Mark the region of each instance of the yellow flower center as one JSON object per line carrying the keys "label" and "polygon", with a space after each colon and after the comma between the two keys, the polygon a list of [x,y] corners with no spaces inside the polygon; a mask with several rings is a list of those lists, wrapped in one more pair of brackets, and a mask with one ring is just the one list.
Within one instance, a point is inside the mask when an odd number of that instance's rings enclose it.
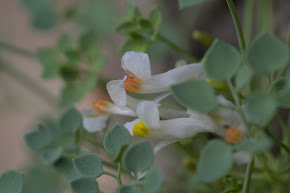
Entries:
{"label": "yellow flower center", "polygon": [[145,138],[148,134],[150,130],[142,123],[144,122],[140,122],[136,124],[135,123],[133,130],[134,135],[138,136],[142,138]]}
{"label": "yellow flower center", "polygon": [[227,84],[224,82],[220,82],[212,80],[208,78],[204,80],[206,81],[204,82],[206,82],[211,85],[214,89],[223,89],[227,88]]}

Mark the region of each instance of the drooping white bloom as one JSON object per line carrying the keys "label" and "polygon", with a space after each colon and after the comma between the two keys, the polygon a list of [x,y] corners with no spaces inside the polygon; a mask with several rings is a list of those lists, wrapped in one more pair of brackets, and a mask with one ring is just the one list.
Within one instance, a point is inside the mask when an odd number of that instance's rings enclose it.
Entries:
{"label": "drooping white bloom", "polygon": [[111,87],[114,84],[120,86],[120,91],[119,95],[122,97],[125,91],[121,91],[121,89],[125,89],[130,92],[141,93],[157,93],[167,91],[169,90],[170,85],[176,84],[183,81],[191,79],[205,79],[205,76],[203,72],[203,68],[201,63],[197,63],[185,65],[179,67],[157,75],[151,75],[151,71],[149,58],[146,53],[129,51],[125,53],[121,60],[121,64],[122,68],[126,71],[129,77],[125,77],[123,81],[124,82],[123,86],[119,81],[114,80],[108,83]]}
{"label": "drooping white bloom", "polygon": [[110,116],[108,115],[97,115],[94,109],[89,109],[87,110],[83,110],[82,114],[83,116],[83,126],[86,131],[90,132],[90,133],[99,131],[103,130],[106,126],[106,123]]}
{"label": "drooping white bloom", "polygon": [[136,135],[140,137],[152,138],[159,139],[167,139],[180,140],[191,137],[199,133],[204,132],[210,132],[217,133],[218,129],[210,117],[206,115],[193,112],[190,113],[190,117],[186,118],[178,118],[166,120],[160,120],[159,115],[158,106],[155,102],[151,101],[144,101],[140,103],[139,102],[136,112],[139,118],[131,122],[125,124],[125,126],[129,131],[132,135]]}

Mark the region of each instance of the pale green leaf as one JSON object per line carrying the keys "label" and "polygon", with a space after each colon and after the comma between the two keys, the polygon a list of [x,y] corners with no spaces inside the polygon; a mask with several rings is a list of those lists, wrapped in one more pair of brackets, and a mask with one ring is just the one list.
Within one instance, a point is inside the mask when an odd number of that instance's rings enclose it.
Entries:
{"label": "pale green leaf", "polygon": [[136,173],[139,171],[144,171],[150,168],[153,162],[153,151],[149,143],[145,141],[141,141],[128,148],[127,151],[124,153],[123,160],[122,164],[123,163],[125,168],[130,171]]}
{"label": "pale green leaf", "polygon": [[148,173],[145,178],[143,182],[144,190],[148,193],[157,193],[161,186],[163,181],[163,177],[162,173],[159,168],[152,168]]}
{"label": "pale green leaf", "polygon": [[74,180],[70,183],[71,188],[73,192],[74,193],[97,193],[101,192],[99,190],[98,183],[95,179],[91,178],[84,177],[82,178],[81,178]]}
{"label": "pale green leaf", "polygon": [[60,125],[63,132],[63,133],[68,134],[74,133],[81,125],[82,123],[82,116],[80,112],[79,112],[74,108],[68,108],[62,115],[60,121]]}
{"label": "pale green leaf", "polygon": [[209,112],[215,109],[217,105],[216,98],[214,90],[210,85],[203,81],[199,80],[191,80],[179,84],[173,85],[171,88],[174,98],[183,106],[190,109],[201,112]]}
{"label": "pale green leaf", "polygon": [[45,164],[49,164],[53,163],[59,159],[63,152],[63,149],[61,147],[58,147],[54,148],[48,149],[42,152],[41,152],[40,156],[43,163]]}
{"label": "pale green leaf", "polygon": [[259,74],[270,73],[282,68],[283,67],[289,62],[289,50],[288,45],[282,42],[276,37],[267,33],[262,33],[264,34],[259,35],[250,45],[247,51],[247,58],[248,64],[255,73]]}
{"label": "pale green leaf", "polygon": [[197,177],[200,181],[205,182],[211,182],[216,180],[222,177],[228,173],[231,168],[233,163],[232,156],[232,151],[231,146],[222,141],[218,140],[215,140],[208,143],[207,144],[202,151],[198,164],[197,171]]}
{"label": "pale green leaf", "polygon": [[23,187],[23,173],[22,171],[14,170],[9,170],[5,172],[0,176],[0,192],[3,193],[22,193]]}
{"label": "pale green leaf", "polygon": [[203,0],[178,0],[180,10],[181,9],[187,8],[189,7],[200,4],[201,3],[205,1]]}
{"label": "pale green leaf", "polygon": [[207,76],[211,79],[217,81],[225,81],[230,80],[233,75],[237,72],[242,62],[242,59],[240,53],[232,46],[224,42],[219,40],[215,40],[205,55],[204,59],[203,60],[204,70]]}
{"label": "pale green leaf", "polygon": [[104,138],[103,144],[106,151],[111,154],[114,155],[116,155],[122,145],[128,145],[130,144],[131,136],[127,128],[126,128],[118,123],[117,123],[107,132]]}
{"label": "pale green leaf", "polygon": [[81,175],[92,178],[96,178],[102,175],[104,171],[103,172],[102,161],[101,159],[97,154],[89,153],[77,157],[73,159],[73,163],[75,168]]}
{"label": "pale green leaf", "polygon": [[269,95],[271,95],[276,101],[278,106],[282,108],[286,108],[289,109],[290,107],[290,91],[287,87],[288,78],[287,77],[283,77],[274,81],[271,85],[268,91]]}

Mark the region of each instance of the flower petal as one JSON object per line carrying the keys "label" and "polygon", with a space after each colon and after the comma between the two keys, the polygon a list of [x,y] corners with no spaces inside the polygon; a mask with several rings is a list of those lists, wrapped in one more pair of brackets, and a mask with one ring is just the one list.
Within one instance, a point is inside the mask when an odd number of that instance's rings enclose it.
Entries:
{"label": "flower petal", "polygon": [[251,154],[247,153],[249,152],[245,152],[239,151],[241,152],[237,152],[233,154],[233,158],[234,162],[238,165],[241,165],[249,163],[251,158]]}
{"label": "flower petal", "polygon": [[107,90],[113,102],[118,105],[122,107],[126,106],[126,91],[124,87],[124,82],[121,80],[112,80],[108,82],[106,86],[107,88]]}
{"label": "flower petal", "polygon": [[133,129],[135,125],[136,124],[142,121],[140,119],[136,119],[130,122],[125,123],[124,126],[125,127],[127,128],[131,135],[132,137],[134,135],[133,130]]}
{"label": "flower petal", "polygon": [[136,112],[138,116],[146,127],[148,127],[148,129],[157,129],[160,127],[159,122],[160,120],[159,115],[158,106],[155,102],[149,101],[144,101],[140,103],[139,103],[137,107]]}
{"label": "flower petal", "polygon": [[143,82],[142,88],[139,93],[157,93],[161,92],[168,91],[170,86],[177,83],[192,79],[205,79],[205,75],[203,72],[203,68],[201,63],[195,63],[193,64],[185,65],[168,71],[164,73],[156,75],[151,76],[151,78]]}
{"label": "flower petal", "polygon": [[109,115],[106,115],[102,116],[98,116],[94,117],[86,116],[83,117],[83,126],[85,130],[91,133],[94,132],[103,130],[106,126],[106,123],[109,118]]}
{"label": "flower petal", "polygon": [[124,70],[130,75],[128,76],[136,77],[142,80],[145,80],[150,78],[151,76],[151,71],[149,58],[147,54],[146,53],[130,51],[125,53],[121,60],[121,65]]}

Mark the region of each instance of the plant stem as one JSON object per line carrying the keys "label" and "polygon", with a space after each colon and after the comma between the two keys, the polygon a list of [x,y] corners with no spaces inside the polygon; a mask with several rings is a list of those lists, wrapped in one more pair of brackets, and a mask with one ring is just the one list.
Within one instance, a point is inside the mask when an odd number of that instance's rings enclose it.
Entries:
{"label": "plant stem", "polygon": [[273,13],[272,4],[272,0],[260,0],[259,13],[260,17],[258,18],[261,18],[260,23],[260,30],[259,28],[260,33],[263,32],[267,32],[272,33],[273,31]]}
{"label": "plant stem", "polygon": [[199,134],[197,134],[196,137],[197,138],[205,142],[206,144],[209,140]]}
{"label": "plant stem", "polygon": [[254,157],[253,155],[250,161],[247,166],[245,177],[243,186],[243,190],[242,193],[249,193],[251,180],[251,177],[254,164]]}
{"label": "plant stem", "polygon": [[122,166],[120,162],[118,164],[118,175],[117,176],[120,182],[121,185],[122,183],[121,175],[122,167]]}
{"label": "plant stem", "polygon": [[249,135],[251,134],[251,131],[250,130],[244,114],[241,108],[240,102],[239,99],[238,94],[235,89],[232,83],[230,82],[232,81],[227,81],[227,83],[231,92],[232,95],[234,99],[235,103],[237,107],[237,109],[236,109],[239,114],[240,115],[245,126],[247,130]]}
{"label": "plant stem", "polygon": [[236,31],[237,35],[240,48],[241,51],[243,56],[244,56],[244,54],[246,47],[245,39],[244,38],[242,28],[239,20],[238,15],[236,11],[235,7],[232,1],[233,0],[226,0],[230,11],[232,16]]}
{"label": "plant stem", "polygon": [[8,51],[16,53],[25,57],[31,58],[35,58],[35,54],[34,53],[24,49],[17,47],[13,45],[7,44],[9,43],[0,42],[0,48],[2,48]]}
{"label": "plant stem", "polygon": [[254,2],[256,1],[250,0],[245,0],[244,15],[244,30],[245,42],[248,43],[251,41],[253,28],[253,20],[254,6]]}
{"label": "plant stem", "polygon": [[57,99],[48,91],[42,86],[36,83],[36,81],[31,78],[24,73],[19,70],[1,59],[0,60],[0,69],[6,72],[9,76],[13,77],[16,81],[25,86],[40,97],[50,104],[50,105],[57,106]]}
{"label": "plant stem", "polygon": [[160,34],[158,34],[157,37],[157,39],[161,41],[169,46],[175,50],[180,54],[184,56],[186,60],[187,59],[190,62],[197,62],[196,58],[195,58],[188,52],[180,47],[170,40],[166,38]]}
{"label": "plant stem", "polygon": [[270,137],[274,140],[277,145],[278,145],[283,149],[289,154],[290,154],[290,148],[279,140],[272,135],[269,130],[265,130]]}

